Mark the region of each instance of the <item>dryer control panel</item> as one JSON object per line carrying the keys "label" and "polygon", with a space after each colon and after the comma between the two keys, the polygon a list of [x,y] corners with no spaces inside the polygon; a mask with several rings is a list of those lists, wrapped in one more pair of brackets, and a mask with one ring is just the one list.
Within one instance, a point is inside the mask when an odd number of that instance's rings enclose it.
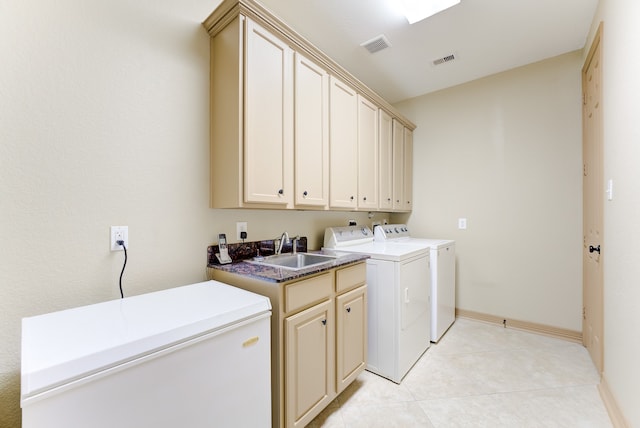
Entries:
{"label": "dryer control panel", "polygon": [[407,225],[403,224],[389,224],[385,225],[379,225],[374,228],[374,235],[376,241],[387,241],[395,239],[405,238],[409,238],[411,236]]}

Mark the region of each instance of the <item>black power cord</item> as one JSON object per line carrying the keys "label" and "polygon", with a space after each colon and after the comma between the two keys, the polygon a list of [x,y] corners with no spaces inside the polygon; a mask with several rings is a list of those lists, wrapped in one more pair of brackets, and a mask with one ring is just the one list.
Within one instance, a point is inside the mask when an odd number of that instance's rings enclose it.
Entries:
{"label": "black power cord", "polygon": [[126,266],[127,260],[127,250],[123,240],[119,240],[115,242],[124,248],[124,262],[119,281],[119,286],[121,297],[122,298],[124,298],[122,284],[122,279],[124,271]]}

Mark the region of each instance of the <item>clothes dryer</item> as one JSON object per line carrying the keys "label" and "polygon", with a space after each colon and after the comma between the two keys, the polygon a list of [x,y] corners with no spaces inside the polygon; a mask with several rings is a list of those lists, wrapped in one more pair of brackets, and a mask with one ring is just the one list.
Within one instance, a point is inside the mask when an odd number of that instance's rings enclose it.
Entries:
{"label": "clothes dryer", "polygon": [[410,245],[422,245],[429,248],[431,267],[431,342],[438,342],[455,320],[455,241],[443,239],[428,239],[411,237],[408,226],[404,224],[390,224],[374,227],[374,241]]}

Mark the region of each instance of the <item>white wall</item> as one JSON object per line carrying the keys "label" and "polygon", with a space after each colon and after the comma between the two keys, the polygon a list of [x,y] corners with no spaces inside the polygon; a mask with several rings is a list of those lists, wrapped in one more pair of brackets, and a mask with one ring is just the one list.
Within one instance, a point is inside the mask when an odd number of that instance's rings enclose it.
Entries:
{"label": "white wall", "polygon": [[[457,308],[576,331],[581,331],[581,254],[582,230],[581,117],[580,52],[575,52],[469,83],[402,102],[396,105],[405,115],[419,125],[414,134],[414,211],[408,221],[414,235],[456,239],[458,260],[457,283]],[[468,230],[457,230],[457,218],[467,218]]]}
{"label": "white wall", "polygon": [[604,180],[614,179],[614,200],[604,202],[604,242],[602,246],[604,277],[604,378],[630,427],[640,427],[640,372],[639,368],[640,354],[640,275],[640,122],[638,112],[638,95],[640,91],[640,20],[640,3],[634,0],[601,0],[592,28],[588,47],[600,21],[604,23],[602,40],[604,156]]}
{"label": "white wall", "polygon": [[349,217],[364,223],[367,214],[214,210],[208,209],[209,187],[209,38],[201,23],[220,2],[201,0],[175,1],[103,1],[60,0],[56,2],[0,0],[0,279],[0,427],[20,426],[20,318],[119,297],[117,281],[123,261],[123,252],[109,252],[109,225],[129,225],[130,258],[123,278],[126,296],[205,280],[206,249],[222,231],[235,243],[235,220],[249,221],[249,240],[272,239],[284,231],[308,236],[311,248],[320,248],[324,227],[345,223]]}

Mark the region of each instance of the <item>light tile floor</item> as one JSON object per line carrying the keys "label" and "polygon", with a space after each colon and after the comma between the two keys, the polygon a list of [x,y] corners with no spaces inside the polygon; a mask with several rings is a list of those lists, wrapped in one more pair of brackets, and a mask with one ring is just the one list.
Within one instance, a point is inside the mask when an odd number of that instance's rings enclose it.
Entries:
{"label": "light tile floor", "polygon": [[578,344],[563,340],[466,319],[458,319],[439,343],[431,346],[399,385],[366,371],[362,374],[316,418],[307,427],[352,428],[392,428],[426,427],[431,428],[468,427],[562,427],[613,427],[597,389],[599,376],[585,348]]}

